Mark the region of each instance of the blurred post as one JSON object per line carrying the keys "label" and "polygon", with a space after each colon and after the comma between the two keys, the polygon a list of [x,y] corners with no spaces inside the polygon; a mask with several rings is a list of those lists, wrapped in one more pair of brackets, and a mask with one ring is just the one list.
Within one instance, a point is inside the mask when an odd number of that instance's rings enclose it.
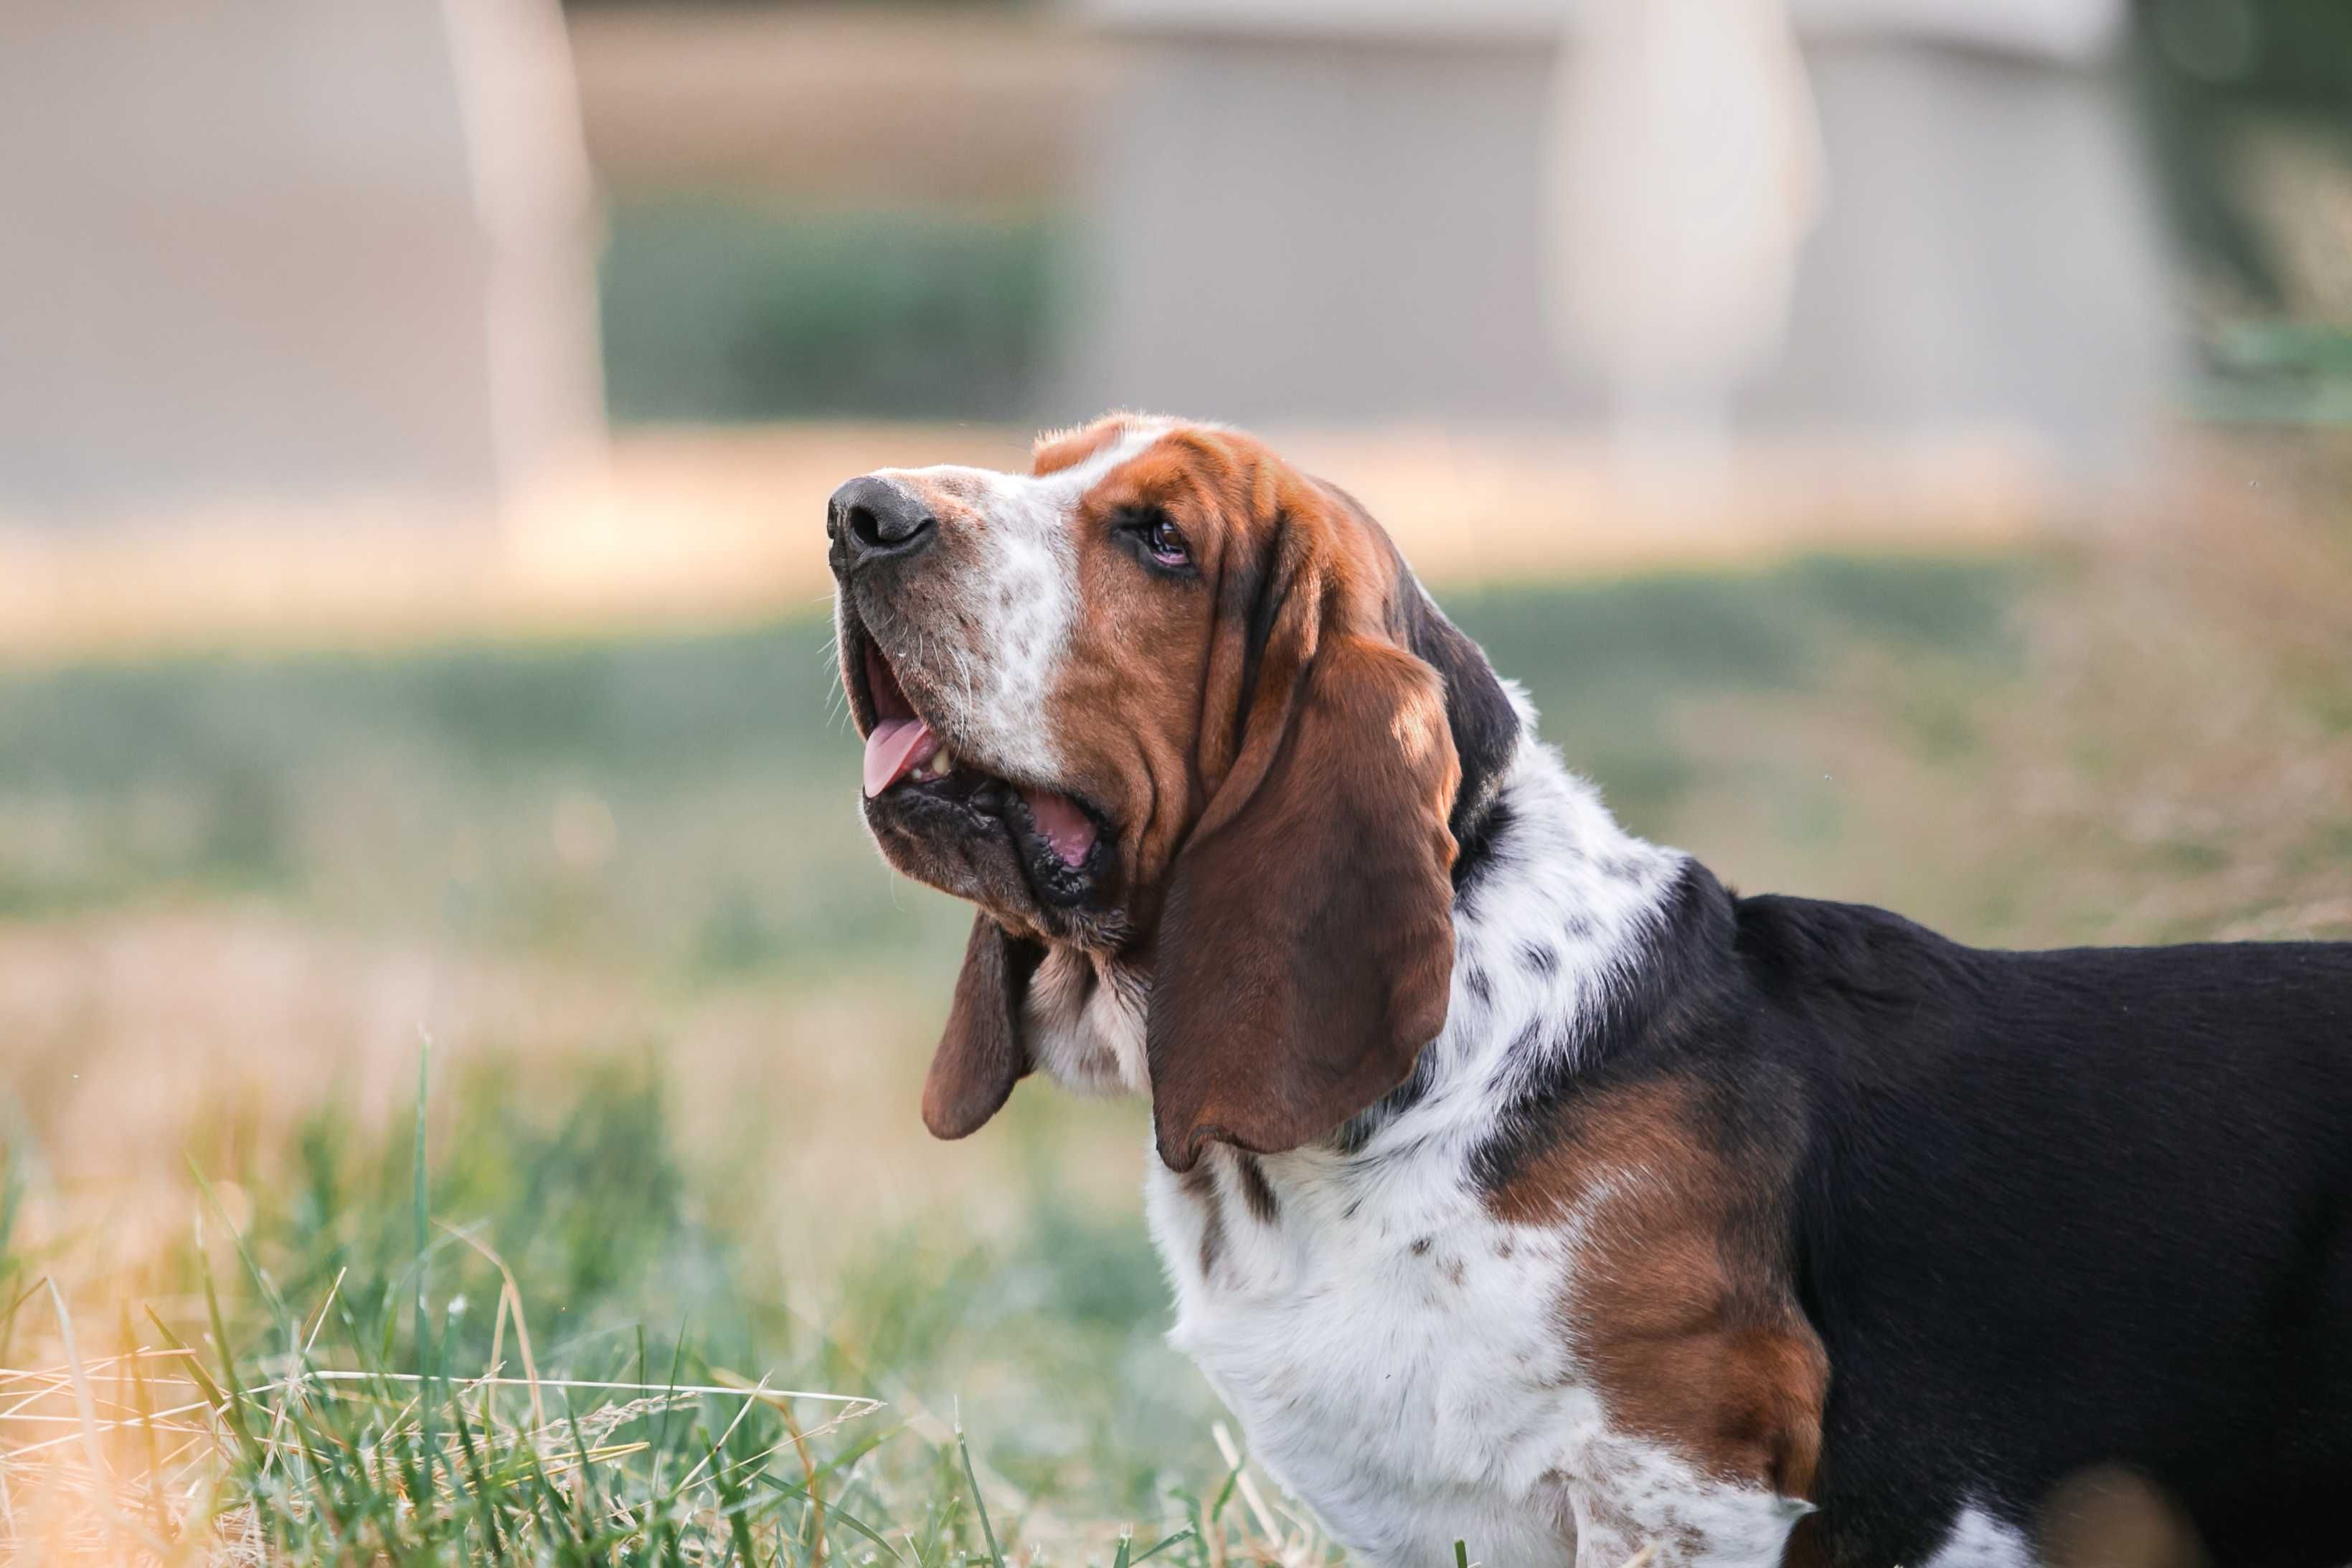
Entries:
{"label": "blurred post", "polygon": [[1732,391],[1780,354],[1801,247],[1821,207],[1821,135],[1807,74],[1783,0],[1588,0],[1571,8],[1549,112],[1549,323],[1570,362],[1606,387],[1615,450],[1641,468],[1662,458],[1685,475],[1712,468],[1728,452]]}

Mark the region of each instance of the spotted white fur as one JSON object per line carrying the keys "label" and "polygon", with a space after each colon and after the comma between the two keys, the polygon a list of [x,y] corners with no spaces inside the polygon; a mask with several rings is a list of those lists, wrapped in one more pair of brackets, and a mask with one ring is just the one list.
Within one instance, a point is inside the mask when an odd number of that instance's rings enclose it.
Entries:
{"label": "spotted white fur", "polygon": [[942,510],[967,517],[978,532],[968,568],[957,577],[958,606],[965,615],[920,628],[911,658],[933,678],[961,688],[953,710],[957,743],[989,771],[1021,781],[1048,784],[1062,774],[1062,758],[1047,700],[1078,614],[1077,551],[1068,520],[1085,494],[1114,469],[1137,458],[1169,431],[1167,420],[1129,420],[1119,437],[1072,467],[1042,477],[950,465],[877,470],[875,477],[952,503]]}

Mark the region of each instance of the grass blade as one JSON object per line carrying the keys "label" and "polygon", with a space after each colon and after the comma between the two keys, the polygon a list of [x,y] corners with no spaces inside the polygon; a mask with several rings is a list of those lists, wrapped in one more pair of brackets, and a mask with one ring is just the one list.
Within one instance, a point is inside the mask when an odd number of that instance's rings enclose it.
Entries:
{"label": "grass blade", "polygon": [[1197,1539],[1196,1531],[1188,1525],[1173,1532],[1132,1560],[1137,1568],[1142,1563],[1178,1544]]}
{"label": "grass blade", "polygon": [[[907,1559],[891,1542],[857,1517],[842,1510],[836,1502],[827,1513],[829,1522],[840,1525],[877,1547],[895,1563],[903,1564]],[[761,1483],[793,1498],[804,1501],[814,1501],[805,1489],[772,1474],[761,1472],[754,1478]]]}
{"label": "grass blade", "polygon": [[430,1236],[426,1112],[429,1084],[431,1040],[428,1034],[421,1039],[414,1127],[412,1212],[415,1254],[415,1331],[419,1372],[425,1379],[419,1400],[420,1445],[423,1466],[423,1484],[417,1505],[421,1510],[428,1506],[433,1492],[436,1439],[433,1390],[436,1358],[428,1300],[428,1261]]}
{"label": "grass blade", "polygon": [[996,1540],[960,1419],[955,1426],[954,1432],[963,1470],[982,1528],[992,1568],[1005,1568],[1005,1561]]}

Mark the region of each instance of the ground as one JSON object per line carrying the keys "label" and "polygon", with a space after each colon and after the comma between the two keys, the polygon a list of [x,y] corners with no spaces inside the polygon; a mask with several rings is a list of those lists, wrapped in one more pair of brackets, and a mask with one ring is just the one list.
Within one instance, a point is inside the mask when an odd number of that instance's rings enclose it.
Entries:
{"label": "ground", "polygon": [[[885,873],[856,825],[856,763],[814,605],[734,631],[415,645],[399,652],[226,652],[24,664],[0,681],[0,1540],[115,1557],[625,1559],[987,1558],[1106,1562],[1197,1523],[1160,1562],[1322,1552],[1273,1488],[1229,1463],[1213,1397],[1162,1341],[1166,1299],[1137,1215],[1142,1111],[1024,1085],[1008,1116],[966,1144],[930,1143],[915,1116],[917,1084],[961,944],[962,911]],[[2130,506],[1925,553],[1846,551],[1563,583],[1522,552],[1500,584],[1449,561],[1444,602],[1545,711],[1545,729],[1638,831],[1694,849],[1737,886],[1882,901],[1968,941],[2001,944],[2352,935],[2352,540],[2341,504],[2352,451],[2337,443],[2200,436],[2195,455]],[[881,1405],[732,1392],[763,1384]],[[362,1375],[288,1387],[305,1367]]]}

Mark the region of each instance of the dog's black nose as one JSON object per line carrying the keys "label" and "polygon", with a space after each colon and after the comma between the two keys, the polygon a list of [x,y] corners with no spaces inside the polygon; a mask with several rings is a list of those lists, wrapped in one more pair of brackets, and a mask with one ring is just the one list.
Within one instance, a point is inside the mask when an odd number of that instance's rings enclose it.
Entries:
{"label": "dog's black nose", "polygon": [[834,493],[828,507],[827,531],[836,571],[854,571],[881,560],[911,555],[925,548],[937,536],[938,523],[923,501],[907,488],[879,476],[869,475],[848,481]]}

